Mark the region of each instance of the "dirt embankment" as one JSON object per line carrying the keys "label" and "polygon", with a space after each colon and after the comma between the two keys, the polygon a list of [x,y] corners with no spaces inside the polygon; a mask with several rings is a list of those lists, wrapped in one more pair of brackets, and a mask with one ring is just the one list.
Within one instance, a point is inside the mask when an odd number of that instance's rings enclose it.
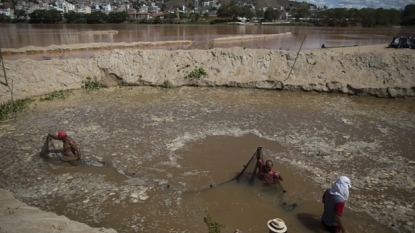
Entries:
{"label": "dirt embankment", "polygon": [[[125,84],[132,85],[163,86],[166,80],[178,87],[185,86],[232,87],[278,90],[328,92],[340,93],[352,95],[368,95],[380,97],[415,97],[415,50],[403,50],[389,49],[384,45],[334,49],[328,49],[300,52],[298,56],[296,52],[248,49],[236,47],[227,49],[195,50],[178,50],[174,51],[160,50],[140,50],[134,49],[105,51],[97,52],[91,59],[76,59],[37,61],[25,59],[13,61],[5,61],[5,66],[9,83],[13,80],[14,98],[21,98],[46,94],[57,90],[74,89],[80,88],[83,80],[87,77],[111,85]],[[7,87],[0,85],[0,101],[6,101],[10,99],[10,94]],[[203,70],[207,75],[201,75]],[[4,80],[2,73],[0,78]]]}
{"label": "dirt embankment", "polygon": [[14,198],[10,192],[0,188],[0,232],[61,232],[72,233],[79,232],[102,233],[115,233],[116,231],[112,229],[98,228],[92,228],[85,224],[73,221],[64,216],[59,216],[53,213],[43,211],[35,207],[31,207],[20,201]]}

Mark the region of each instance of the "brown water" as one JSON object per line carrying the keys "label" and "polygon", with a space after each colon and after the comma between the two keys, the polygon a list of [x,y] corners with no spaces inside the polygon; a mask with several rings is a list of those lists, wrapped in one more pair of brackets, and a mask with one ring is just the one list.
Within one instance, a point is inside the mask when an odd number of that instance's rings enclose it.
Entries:
{"label": "brown water", "polygon": [[[129,24],[115,25],[65,25],[19,24],[0,24],[0,44],[2,48],[19,48],[27,46],[36,46],[43,47],[51,45],[95,43],[146,42],[182,40],[190,40],[195,42],[192,47],[156,47],[151,49],[208,49],[211,40],[215,38],[242,35],[274,34],[291,32],[292,35],[256,40],[225,43],[215,43],[213,47],[226,48],[235,46],[251,48],[298,51],[305,36],[307,37],[301,50],[309,50],[319,48],[324,44],[329,47],[338,46],[389,44],[393,36],[406,35],[413,35],[413,30],[405,28],[341,28],[307,27],[248,25],[133,25]],[[77,57],[88,58],[96,51],[83,51],[81,52],[47,53],[40,55],[21,55],[5,56],[5,59],[18,59],[24,57],[31,57],[35,59],[50,58],[66,58]],[[100,31],[107,31],[116,30],[118,34],[87,34],[83,32]]]}
{"label": "brown water", "polygon": [[[320,94],[234,89],[183,88],[168,90],[145,87],[113,88],[97,92],[77,91],[65,101],[37,102],[30,111],[18,115],[16,120],[0,123],[0,187],[11,190],[17,198],[27,203],[94,226],[112,227],[122,232],[208,232],[203,220],[206,208],[215,221],[226,224],[223,232],[232,232],[236,227],[245,232],[267,232],[266,221],[278,217],[286,221],[289,231],[303,233],[322,232],[319,219],[322,212],[321,195],[340,175],[348,175],[352,181],[351,199],[347,202],[344,218],[350,232],[414,232],[415,217],[413,196],[415,172],[414,142],[415,138],[415,101],[402,99],[381,99]],[[265,158],[274,160],[275,168],[284,176],[283,187],[288,192],[282,193],[282,187],[268,187],[256,182],[251,186],[233,181],[221,184],[235,176],[242,169],[259,145],[263,146]],[[72,166],[55,158],[45,160],[38,157],[47,132],[65,129],[79,144],[87,161],[106,161],[106,166],[96,162],[86,163],[80,166]],[[294,203],[298,206],[291,210],[285,207]],[[60,142],[54,141],[55,147],[60,147]]]}

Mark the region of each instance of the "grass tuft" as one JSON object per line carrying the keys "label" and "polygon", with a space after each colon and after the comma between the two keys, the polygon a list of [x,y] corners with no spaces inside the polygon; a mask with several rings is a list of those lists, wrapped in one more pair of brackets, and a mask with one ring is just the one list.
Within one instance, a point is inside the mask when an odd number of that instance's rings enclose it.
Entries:
{"label": "grass tuft", "polygon": [[10,100],[5,103],[0,104],[0,120],[4,120],[8,118],[12,113],[15,113],[20,112],[29,107],[29,104],[35,100],[30,98],[24,98],[26,99],[16,100],[12,102],[11,100]]}

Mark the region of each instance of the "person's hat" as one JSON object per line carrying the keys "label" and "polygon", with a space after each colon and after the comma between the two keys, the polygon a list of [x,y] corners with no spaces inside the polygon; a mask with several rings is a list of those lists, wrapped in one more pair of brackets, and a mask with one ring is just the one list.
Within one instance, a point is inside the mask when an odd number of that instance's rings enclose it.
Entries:
{"label": "person's hat", "polygon": [[59,139],[63,138],[63,137],[67,136],[66,132],[64,131],[59,131],[57,137]]}
{"label": "person's hat", "polygon": [[283,220],[279,218],[274,218],[276,219],[269,220],[267,223],[268,228],[272,231],[276,233],[283,233],[287,231],[287,228]]}

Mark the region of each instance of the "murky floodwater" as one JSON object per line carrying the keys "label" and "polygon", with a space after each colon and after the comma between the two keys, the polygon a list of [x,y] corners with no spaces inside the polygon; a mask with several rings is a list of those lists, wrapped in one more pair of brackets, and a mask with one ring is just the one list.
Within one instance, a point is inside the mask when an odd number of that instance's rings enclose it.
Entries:
{"label": "murky floodwater", "polygon": [[[320,48],[322,44],[329,47],[338,46],[389,44],[393,36],[406,35],[413,35],[413,30],[406,28],[336,28],[314,27],[273,26],[261,25],[132,25],[128,24],[116,25],[42,25],[20,24],[0,24],[0,44],[2,48],[19,48],[27,46],[38,46],[43,47],[51,45],[95,43],[145,42],[187,40],[195,41],[192,47],[151,47],[151,49],[209,49],[212,39],[240,35],[274,34],[291,32],[292,35],[257,40],[239,41],[215,43],[213,47],[224,48],[237,46],[241,47],[280,50],[298,51],[305,36],[307,35],[301,50],[307,50]],[[40,55],[21,55],[5,56],[5,59],[18,59],[23,57],[36,59],[49,58],[69,58],[74,57],[89,58],[95,51],[44,53]],[[118,31],[118,33],[96,34],[90,34],[89,32],[111,31]]]}
{"label": "murky floodwater", "polygon": [[[320,94],[234,89],[183,88],[168,90],[145,87],[113,88],[97,92],[77,91],[65,101],[37,102],[29,111],[18,115],[17,120],[0,123],[0,157],[0,187],[10,190],[19,200],[94,226],[112,227],[122,232],[207,232],[203,219],[206,208],[216,222],[225,223],[224,233],[238,228],[245,232],[267,232],[266,221],[276,217],[284,219],[290,232],[321,232],[319,218],[323,209],[321,194],[341,175],[348,175],[352,181],[351,199],[347,203],[344,218],[350,232],[389,232],[393,229],[403,232],[414,232],[415,214],[414,210],[415,146],[415,101],[402,99],[381,99]],[[281,187],[271,188],[257,182],[252,186],[234,181],[222,184],[235,176],[249,160],[259,144],[264,147],[264,157],[274,160],[276,169],[282,173],[284,194]],[[53,158],[46,160],[38,157],[48,131],[66,130],[79,144],[86,160],[107,162],[73,166]],[[294,203],[298,206],[292,210],[285,208]],[[58,141],[53,141],[56,148],[61,146]]]}

